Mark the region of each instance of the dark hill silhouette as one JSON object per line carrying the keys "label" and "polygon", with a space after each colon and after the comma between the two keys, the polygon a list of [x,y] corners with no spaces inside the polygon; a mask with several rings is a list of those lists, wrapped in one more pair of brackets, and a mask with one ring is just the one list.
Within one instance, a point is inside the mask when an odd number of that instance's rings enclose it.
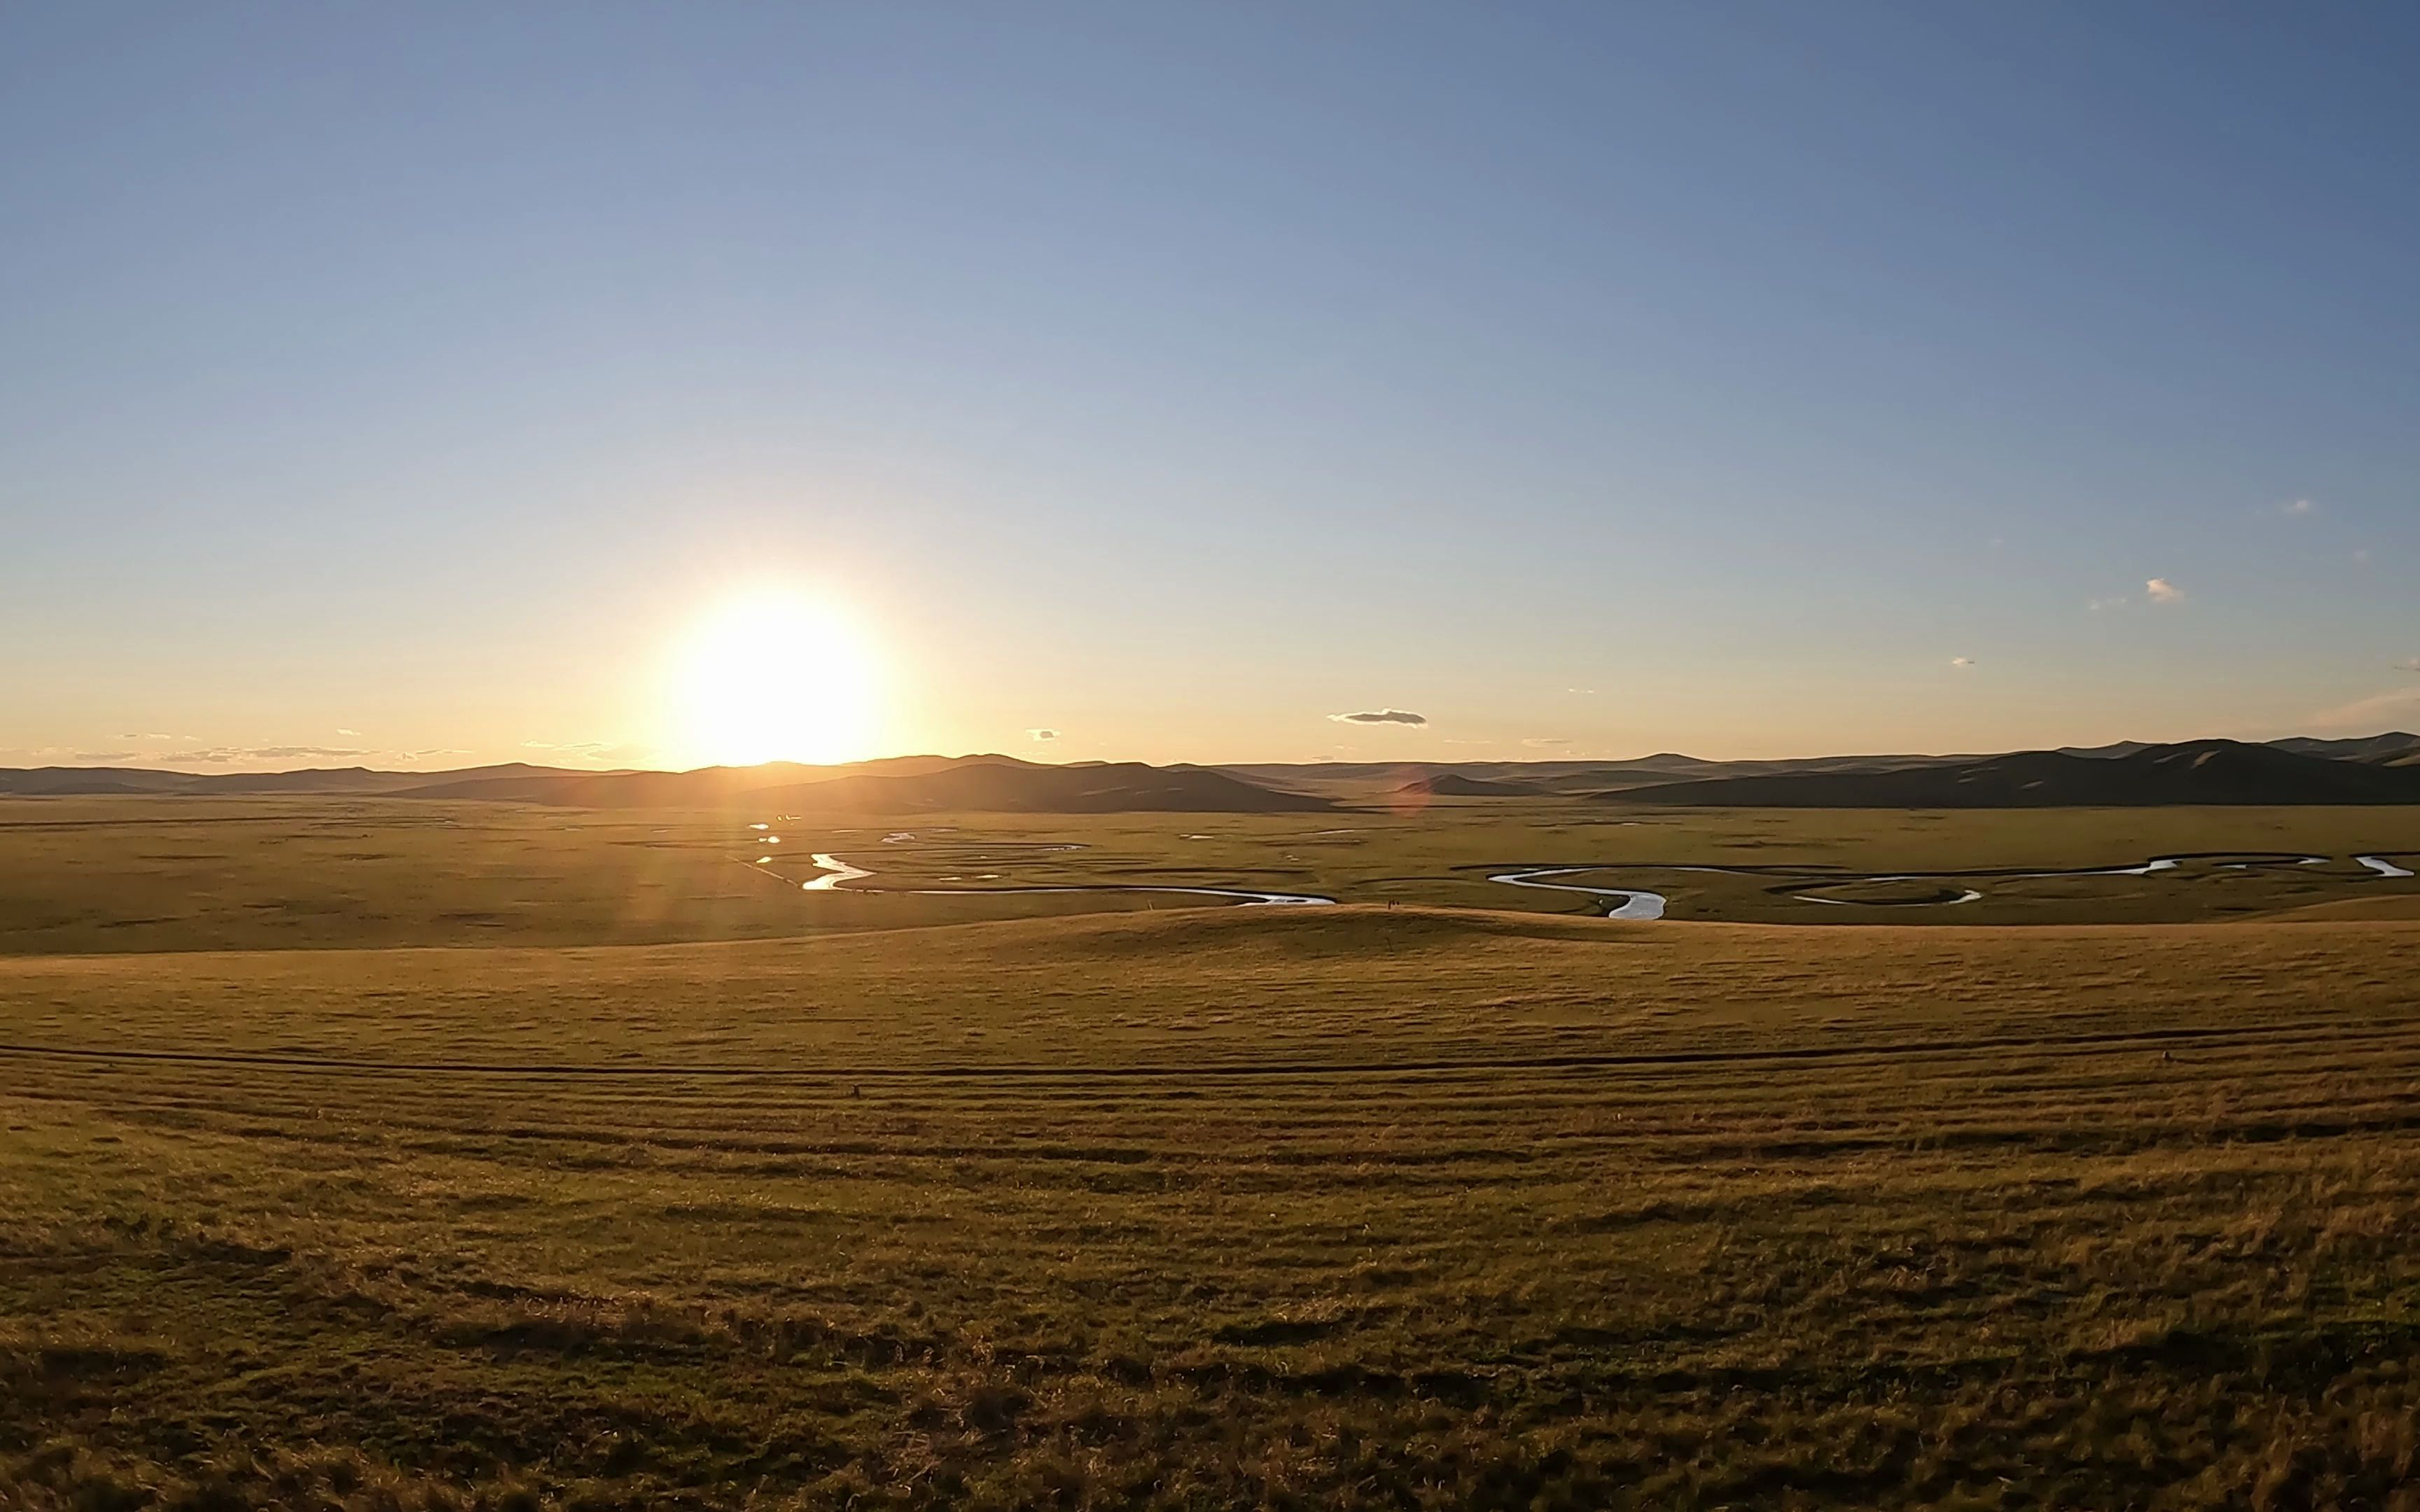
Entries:
{"label": "dark hill silhouette", "polygon": [[1517,797],[1541,795],[1548,790],[1531,784],[1475,778],[1449,770],[1413,778],[1393,789],[1399,795],[1415,795],[1475,797]]}
{"label": "dark hill silhouette", "polygon": [[[1519,785],[1540,795],[1593,796],[1609,789],[1700,779],[1837,770],[1881,770],[1911,765],[1949,764],[1976,758],[1957,755],[1859,755],[1787,759],[1720,761],[1667,753],[1629,760],[1553,760],[1418,764],[1409,769],[1486,782]],[[1406,763],[1366,763],[1235,764],[1210,767],[1258,784],[1331,795],[1371,795],[1394,793],[1403,785]]]}
{"label": "dark hill silhouette", "polygon": [[439,774],[381,771],[364,767],[315,768],[279,772],[194,773],[142,768],[66,768],[0,769],[0,795],[37,795],[143,793],[185,795],[397,795],[440,780],[463,786],[478,782],[599,775],[515,763]]}
{"label": "dark hill silhouette", "polygon": [[711,767],[678,773],[644,771],[604,773],[537,769],[465,778],[458,774],[442,774],[397,791],[399,796],[596,807],[716,807],[755,789],[796,781],[819,769],[781,762],[759,767]]}
{"label": "dark hill silhouette", "polygon": [[710,767],[689,772],[560,773],[428,783],[404,792],[410,797],[517,802],[587,808],[737,808],[788,812],[902,812],[941,810],[1023,812],[1188,811],[1323,811],[1334,806],[1323,799],[1273,791],[1207,769],[1170,770],[1135,763],[1046,765],[986,753],[964,758],[910,757],[836,767],[776,764],[753,767]]}
{"label": "dark hill silhouette", "polygon": [[67,796],[176,794],[185,791],[186,774],[132,769],[46,768],[13,769],[0,774],[0,793],[20,795]]}
{"label": "dark hill silhouette", "polygon": [[2339,739],[2291,737],[2269,742],[2273,748],[2301,754],[2394,764],[2420,758],[2420,736],[2405,732],[2391,732],[2372,736]]}
{"label": "dark hill silhouette", "polygon": [[2129,756],[2151,748],[2156,743],[2128,740],[2094,747],[2071,747],[2059,748],[2059,754],[2095,758],[2106,758]]}
{"label": "dark hill silhouette", "polygon": [[2148,747],[2123,755],[2087,756],[2060,751],[2022,752],[1950,764],[1885,771],[1817,773],[1718,779],[1616,791],[1601,795],[1608,801],[1709,806],[1914,809],[2212,805],[2396,804],[2420,802],[2420,771],[2304,754],[2266,746],[2215,740]]}
{"label": "dark hill silhouette", "polygon": [[1174,771],[1138,763],[1105,763],[1070,766],[967,763],[941,770],[904,776],[865,775],[752,791],[749,801],[799,813],[940,811],[1065,812],[1173,811],[1197,812],[1308,812],[1331,810],[1337,806],[1322,798],[1266,788],[1210,770]]}
{"label": "dark hill silhouette", "polygon": [[514,763],[441,772],[389,772],[355,766],[268,773],[195,773],[136,767],[0,768],[0,795],[105,797],[266,795],[415,798],[613,808],[760,808],[777,792],[786,810],[894,810],[1310,812],[1401,795],[1408,771],[1438,796],[1560,796],[1680,804],[1825,807],[2028,807],[2055,805],[2385,803],[2420,802],[2420,737],[2400,732],[2346,739],[2291,738],[2257,745],[2211,740],[2153,747],[2133,743],[1994,756],[1870,755],[1719,762],[1666,752],[1631,761],[1562,760],[1420,764],[1285,764],[1150,766],[1133,763],[1038,764],[997,753],[907,756],[830,767],[785,763],[680,772],[575,770]]}
{"label": "dark hill silhouette", "polygon": [[986,753],[955,758],[929,755],[892,758],[837,766],[819,766],[783,762],[749,766],[712,766],[682,772],[637,771],[600,773],[540,769],[459,780],[460,774],[435,774],[396,794],[406,797],[526,803],[592,808],[713,808],[763,805],[757,795],[860,779],[879,781],[913,780],[970,768],[1005,772],[1057,770],[1001,755]]}
{"label": "dark hill silhouette", "polygon": [[402,775],[355,766],[344,768],[317,768],[277,773],[231,773],[198,777],[184,791],[195,794],[246,795],[300,794],[348,794],[379,795],[396,792]]}

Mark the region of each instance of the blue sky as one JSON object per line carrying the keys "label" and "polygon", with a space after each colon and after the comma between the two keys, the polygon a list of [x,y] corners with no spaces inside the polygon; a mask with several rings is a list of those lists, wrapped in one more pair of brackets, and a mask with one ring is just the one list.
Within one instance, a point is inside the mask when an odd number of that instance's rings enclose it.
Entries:
{"label": "blue sky", "polygon": [[[0,7],[0,763],[136,758],[192,765],[680,760],[667,650],[721,600],[780,583],[845,607],[882,666],[880,748],[1207,760],[1999,748],[2113,739],[2356,732],[2419,723],[2420,563],[2418,13],[2354,6],[126,6]],[[1415,710],[1425,725],[1344,725],[1334,713]]]}

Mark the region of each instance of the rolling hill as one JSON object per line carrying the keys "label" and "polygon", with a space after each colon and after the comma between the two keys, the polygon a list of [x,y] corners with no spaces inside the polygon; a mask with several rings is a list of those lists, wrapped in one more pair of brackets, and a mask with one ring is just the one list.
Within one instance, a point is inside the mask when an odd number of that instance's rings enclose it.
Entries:
{"label": "rolling hill", "polygon": [[683,773],[550,774],[424,784],[398,794],[408,797],[504,801],[592,808],[739,808],[800,813],[1184,811],[1217,812],[1324,811],[1335,806],[1323,798],[1264,788],[1209,769],[1167,769],[1135,763],[1035,764],[996,754],[958,758],[911,757],[829,768],[777,763],[756,767],[712,767]]}
{"label": "rolling hill", "polygon": [[2121,755],[2090,756],[2060,751],[2022,752],[1945,765],[1863,772],[1822,772],[1718,779],[1610,791],[1601,795],[1606,801],[1719,807],[1929,808],[2108,807],[2163,805],[2399,804],[2420,802],[2420,770],[2303,754],[2271,746],[2212,740],[2148,747]]}
{"label": "rolling hill", "polygon": [[2390,764],[2406,764],[2420,759],[2420,736],[2405,732],[2389,732],[2373,736],[2338,739],[2290,737],[2268,743],[2273,748],[2302,754]]}
{"label": "rolling hill", "polygon": [[397,795],[439,782],[465,787],[489,782],[502,784],[603,775],[514,763],[439,773],[382,771],[365,767],[311,768],[282,772],[194,773],[162,769],[121,767],[55,767],[0,769],[0,795],[54,796],[139,794],[172,795]]}
{"label": "rolling hill", "polygon": [[273,773],[198,774],[135,768],[40,768],[0,770],[0,796],[189,796],[280,795],[495,802],[587,808],[747,809],[804,812],[907,812],[910,811],[1092,812],[1138,811],[1262,812],[1325,811],[1335,806],[1324,798],[1264,787],[1210,768],[1160,768],[1134,763],[1033,764],[1002,755],[912,756],[829,767],[783,763],[677,772],[628,771],[595,772],[512,764],[437,773],[380,772],[360,767]]}
{"label": "rolling hill", "polygon": [[2215,739],[2160,746],[2135,742],[1989,756],[1863,755],[1720,762],[1668,752],[1628,760],[1149,765],[1138,763],[1039,764],[996,753],[906,756],[828,767],[787,763],[685,771],[589,771],[512,763],[440,772],[396,772],[359,767],[201,774],[152,768],[57,766],[0,770],[0,796],[222,796],[275,795],[476,801],[609,809],[777,809],[796,812],[1113,812],[1118,811],[1312,812],[1424,795],[1444,797],[1555,797],[1713,806],[1901,808],[2403,803],[2420,801],[2420,737],[2398,732],[2349,739],[2288,738],[2257,745]]}
{"label": "rolling hill", "polygon": [[756,790],[747,795],[752,803],[800,813],[941,811],[1084,813],[1135,811],[1222,812],[1322,812],[1338,807],[1325,798],[1263,787],[1211,770],[1178,771],[1137,763],[1104,763],[1060,766],[968,761],[943,770],[903,776],[863,775]]}
{"label": "rolling hill", "polygon": [[1527,797],[1544,795],[1548,790],[1532,784],[1481,779],[1449,771],[1415,778],[1397,786],[1393,791],[1405,796],[1474,797]]}

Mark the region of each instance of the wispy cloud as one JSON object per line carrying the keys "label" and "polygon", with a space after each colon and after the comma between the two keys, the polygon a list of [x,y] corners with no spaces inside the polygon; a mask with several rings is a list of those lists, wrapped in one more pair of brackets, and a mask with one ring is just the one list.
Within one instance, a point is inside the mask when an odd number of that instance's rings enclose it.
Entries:
{"label": "wispy cloud", "polygon": [[2171,605],[2181,603],[2187,596],[2184,590],[2164,578],[2153,578],[2147,580],[2145,590],[2148,600],[2154,605]]}
{"label": "wispy cloud", "polygon": [[607,765],[617,760],[627,760],[640,753],[643,748],[628,743],[594,740],[570,742],[524,741],[521,748],[553,753],[557,758],[599,766]]}
{"label": "wispy cloud", "polygon": [[1388,708],[1378,710],[1330,714],[1327,717],[1333,721],[1360,725],[1397,725],[1414,727],[1424,727],[1430,722],[1424,715]]}
{"label": "wispy cloud", "polygon": [[2394,664],[2396,670],[2411,672],[2420,673],[2420,657],[2412,657]]}
{"label": "wispy cloud", "polygon": [[80,764],[103,764],[134,760],[138,753],[127,751],[110,752],[90,752],[79,751],[73,753],[73,760]]}
{"label": "wispy cloud", "polygon": [[2285,502],[2279,506],[2279,513],[2288,517],[2302,517],[2311,515],[2317,511],[2318,505],[2314,500],[2307,498],[2299,498]]}
{"label": "wispy cloud", "polygon": [[1976,665],[1976,659],[1970,656],[1960,656],[1950,658],[1950,664],[1953,668],[1969,669]]}
{"label": "wispy cloud", "polygon": [[156,759],[185,763],[222,764],[264,761],[340,761],[356,759],[377,754],[367,749],[312,746],[272,746],[256,748],[217,747],[168,754]]}
{"label": "wispy cloud", "polygon": [[334,732],[337,736],[345,738],[360,738],[361,732],[351,729],[338,728]]}
{"label": "wispy cloud", "polygon": [[2131,600],[2123,594],[2104,597],[2098,597],[2089,601],[2086,607],[2088,611],[2098,613],[2113,609],[2124,609],[2130,605]]}
{"label": "wispy cloud", "polygon": [[2383,692],[2313,715],[2308,721],[2314,727],[2323,729],[2364,727],[2403,717],[2406,713],[2420,708],[2420,687]]}
{"label": "wispy cloud", "polygon": [[400,759],[408,761],[418,761],[436,757],[466,755],[472,753],[465,748],[428,748],[397,751],[392,754]]}
{"label": "wispy cloud", "polygon": [[1037,742],[1054,741],[1059,738],[1059,733],[1055,729],[1044,728],[1033,728],[1027,731],[1029,738]]}
{"label": "wispy cloud", "polygon": [[1562,737],[1528,737],[1520,742],[1525,747],[1544,748],[1568,747],[1574,743],[1568,738]]}

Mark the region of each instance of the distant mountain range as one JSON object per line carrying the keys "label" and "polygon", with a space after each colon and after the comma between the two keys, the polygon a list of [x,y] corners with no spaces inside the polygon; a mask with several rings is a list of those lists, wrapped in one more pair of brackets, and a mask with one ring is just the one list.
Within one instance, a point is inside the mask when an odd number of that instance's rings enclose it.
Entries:
{"label": "distant mountain range", "polygon": [[1325,797],[1262,786],[1212,768],[1162,768],[1137,763],[1032,764],[998,754],[963,757],[914,756],[829,768],[780,763],[750,767],[712,767],[679,773],[643,771],[590,772],[513,764],[435,773],[380,772],[363,768],[314,769],[284,773],[200,775],[134,768],[0,769],[0,795],[306,795],[504,802],[588,808],[744,809],[769,812],[887,814],[940,810],[1061,813],[1126,811],[1246,812],[1326,811],[1337,806]]}
{"label": "distant mountain range", "polygon": [[2381,755],[2328,756],[2267,745],[2215,740],[2140,747],[2112,755],[2040,750],[1898,770],[1755,776],[1684,781],[1606,793],[1604,797],[1620,801],[1714,807],[1928,808],[2116,807],[2164,805],[2399,804],[2420,802],[2420,764],[2400,764]]}
{"label": "distant mountain range", "polygon": [[1395,786],[1394,793],[1407,796],[1528,797],[1545,795],[1553,790],[1533,784],[1476,778],[1450,770],[1417,776]]}
{"label": "distant mountain range", "polygon": [[[2288,738],[2258,745],[2220,740],[2162,746],[2145,741],[2007,755],[1874,754],[1724,762],[1668,752],[1618,761],[1466,762],[1439,764],[1263,764],[1230,765],[1219,769],[1260,784],[1338,797],[1425,793],[1436,796],[1510,796],[1527,794],[1688,802],[1685,792],[1708,791],[1707,783],[1791,779],[1789,787],[1727,788],[1735,796],[1714,801],[1775,804],[1783,800],[1757,793],[1805,793],[1807,802],[1837,807],[1840,800],[1812,797],[1813,794],[1861,791],[1864,781],[1798,787],[1798,780],[1835,777],[1866,779],[1885,774],[1908,774],[1879,789],[1929,787],[1913,775],[2055,756],[2098,763],[2129,761],[2149,751],[2202,751],[2215,748],[2256,751],[2266,750],[2338,762],[2420,767],[2420,735],[2401,732],[2347,739]],[[2069,786],[2123,783],[2125,774],[2081,767]],[[1978,779],[1978,783],[1953,784],[1973,791],[1988,791],[1993,784]],[[2278,801],[2399,801],[2338,799]]]}
{"label": "distant mountain range", "polygon": [[2138,743],[1984,756],[1877,755],[1720,763],[1669,752],[1632,760],[1415,764],[1282,764],[1154,766],[1138,763],[1035,764],[1002,755],[912,756],[830,767],[781,763],[680,772],[571,770],[516,763],[436,773],[384,772],[359,767],[209,775],[116,766],[0,769],[0,795],[72,796],[306,795],[499,802],[593,808],[731,809],[804,814],[889,814],[921,812],[1316,812],[1366,802],[1398,806],[1405,800],[1562,797],[1653,804],[1758,807],[1977,808],[2185,804],[2367,804],[2420,802],[2420,736],[2401,732],[2350,739],[2289,738],[2258,745],[2214,739],[2166,745]]}

